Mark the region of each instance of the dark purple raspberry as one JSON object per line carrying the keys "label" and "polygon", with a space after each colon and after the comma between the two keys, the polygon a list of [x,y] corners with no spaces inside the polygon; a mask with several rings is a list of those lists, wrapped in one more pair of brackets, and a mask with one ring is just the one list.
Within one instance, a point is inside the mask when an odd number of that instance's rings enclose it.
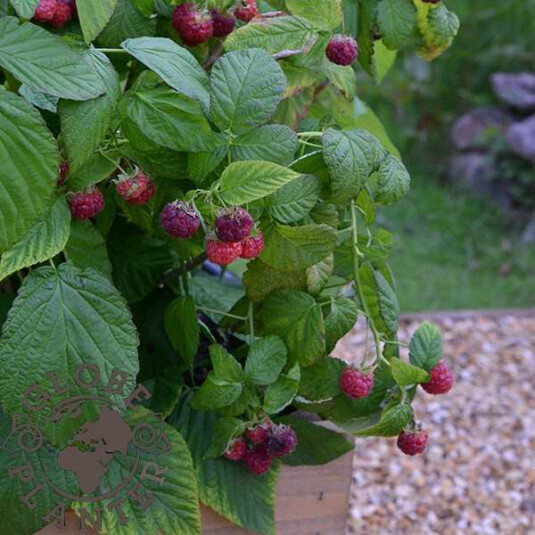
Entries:
{"label": "dark purple raspberry", "polygon": [[425,451],[428,440],[428,433],[419,426],[418,426],[413,430],[402,431],[398,437],[397,441],[397,445],[400,450],[407,455],[413,456],[419,454],[421,454]]}
{"label": "dark purple raspberry", "polygon": [[360,371],[348,365],[343,371],[339,380],[339,386],[341,391],[350,399],[359,399],[367,397],[370,393],[374,386],[374,378],[373,373],[364,374]]}
{"label": "dark purple raspberry", "polygon": [[338,65],[347,66],[351,65],[356,59],[358,55],[358,45],[356,40],[352,37],[339,34],[333,37],[329,42],[326,51],[327,58],[332,62]]}
{"label": "dark purple raspberry", "polygon": [[254,221],[251,215],[244,209],[240,207],[235,207],[221,212],[217,218],[215,224],[216,233],[219,239],[224,242],[238,242],[249,236],[254,224]]}
{"label": "dark purple raspberry", "polygon": [[259,444],[249,448],[243,457],[243,461],[247,469],[253,473],[259,475],[261,475],[268,471],[272,463],[272,458],[265,444]]}
{"label": "dark purple raspberry", "polygon": [[296,449],[298,441],[295,431],[290,427],[283,424],[278,424],[271,428],[267,444],[268,450],[271,455],[275,457],[283,457],[289,455]]}
{"label": "dark purple raspberry", "polygon": [[441,361],[430,371],[431,379],[429,382],[421,384],[422,388],[428,393],[435,395],[444,394],[450,391],[453,385],[453,375],[451,371],[445,363]]}
{"label": "dark purple raspberry", "polygon": [[226,451],[223,455],[226,458],[233,461],[238,461],[243,458],[247,451],[247,444],[246,440],[242,437],[231,440],[231,443]]}
{"label": "dark purple raspberry", "polygon": [[84,192],[73,193],[69,194],[69,199],[72,217],[79,220],[88,219],[94,217],[105,208],[105,201],[103,195],[100,190],[99,190],[94,187],[90,187]]}
{"label": "dark purple raspberry", "polygon": [[63,160],[60,165],[59,167],[59,171],[58,176],[57,185],[60,186],[64,184],[69,170],[69,165],[67,161]]}
{"label": "dark purple raspberry", "polygon": [[160,222],[163,229],[174,238],[181,239],[191,238],[198,230],[200,226],[200,217],[197,211],[190,206],[187,202],[177,200],[166,205],[163,209],[160,215]]}
{"label": "dark purple raspberry", "polygon": [[233,32],[235,27],[236,21],[234,17],[230,15],[224,14],[216,10],[212,10],[211,12],[213,23],[213,36],[222,38],[227,36]]}

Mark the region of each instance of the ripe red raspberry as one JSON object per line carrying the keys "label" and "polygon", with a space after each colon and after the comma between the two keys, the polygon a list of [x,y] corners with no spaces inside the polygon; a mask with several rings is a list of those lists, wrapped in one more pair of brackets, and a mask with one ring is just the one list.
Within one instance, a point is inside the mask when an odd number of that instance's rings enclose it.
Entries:
{"label": "ripe red raspberry", "polygon": [[206,240],[206,249],[208,260],[216,264],[223,266],[227,265],[239,258],[242,248],[241,242],[229,243],[223,242],[214,238]]}
{"label": "ripe red raspberry", "polygon": [[94,187],[90,187],[86,191],[70,194],[69,198],[72,217],[80,220],[92,218],[102,211],[105,207],[105,201],[103,195],[100,190]]}
{"label": "ripe red raspberry", "polygon": [[181,239],[191,238],[198,230],[200,226],[200,217],[197,211],[190,206],[187,202],[176,200],[166,205],[163,209],[160,215],[160,222],[163,229],[174,238]]}
{"label": "ripe red raspberry", "polygon": [[258,13],[258,9],[257,5],[256,0],[241,0],[240,5],[236,8],[235,12],[235,16],[242,21],[247,23],[253,19]]}
{"label": "ripe red raspberry", "polygon": [[373,373],[364,374],[360,371],[348,365],[343,371],[339,380],[339,386],[342,392],[350,399],[359,399],[367,397],[374,387],[374,378]]}
{"label": "ripe red raspberry", "polygon": [[211,12],[213,23],[213,36],[222,38],[225,37],[232,33],[235,27],[236,22],[234,17],[230,15],[222,13],[216,10],[212,10]]}
{"label": "ripe red raspberry", "polygon": [[130,204],[135,205],[143,205],[149,202],[153,198],[155,191],[155,186],[150,177],[142,172],[137,172],[137,174],[130,176],[123,176],[116,184],[117,193],[126,201]]}
{"label": "ripe red raspberry", "polygon": [[48,22],[52,20],[56,11],[57,4],[57,0],[40,0],[38,5],[35,11],[33,19],[39,22]]}
{"label": "ripe red raspberry", "polygon": [[272,459],[265,444],[259,444],[248,449],[243,458],[243,461],[247,469],[255,474],[260,475],[268,471],[272,463]]}
{"label": "ripe red raspberry", "polygon": [[213,35],[214,27],[212,17],[208,11],[197,11],[192,3],[186,3],[178,6],[173,13],[172,20],[172,25],[179,34],[186,45],[193,47],[210,39]]}
{"label": "ripe red raspberry", "polygon": [[333,37],[329,42],[326,51],[327,58],[332,62],[338,65],[347,66],[351,65],[356,59],[358,55],[358,45],[356,41],[353,37],[339,34]]}
{"label": "ripe red raspberry", "polygon": [[424,452],[425,451],[428,439],[428,433],[419,426],[417,426],[414,430],[402,431],[398,437],[397,445],[400,450],[407,455],[413,456]]}
{"label": "ripe red raspberry", "polygon": [[238,242],[249,236],[254,224],[254,221],[251,215],[244,209],[240,207],[235,207],[221,212],[217,218],[215,224],[216,233],[219,239],[224,242]]}
{"label": "ripe red raspberry", "polygon": [[59,186],[63,185],[66,179],[67,174],[69,169],[69,165],[67,161],[65,160],[63,161],[62,161],[59,167],[59,170],[57,184]]}
{"label": "ripe red raspberry", "polygon": [[283,457],[289,455],[296,449],[298,442],[297,436],[294,430],[290,427],[283,424],[279,424],[272,427],[270,431],[270,435],[267,443],[267,447],[270,454],[275,457]]}
{"label": "ripe red raspberry", "polygon": [[257,235],[247,238],[242,241],[242,249],[241,258],[246,259],[252,259],[256,258],[260,255],[264,248],[264,240],[263,233],[259,230]]}
{"label": "ripe red raspberry", "polygon": [[421,384],[422,388],[428,393],[435,395],[444,394],[450,391],[453,385],[453,375],[451,371],[445,363],[441,361],[430,371],[431,379],[429,382]]}
{"label": "ripe red raspberry", "polygon": [[246,429],[245,433],[248,439],[254,444],[259,444],[264,443],[268,440],[269,434],[271,427],[271,423],[267,418],[264,422],[251,429]]}
{"label": "ripe red raspberry", "polygon": [[74,8],[72,3],[67,0],[57,0],[56,10],[52,19],[50,22],[51,25],[56,28],[60,28],[64,26],[73,18],[74,14]]}
{"label": "ripe red raspberry", "polygon": [[247,444],[246,440],[242,437],[232,440],[230,445],[226,452],[222,455],[226,458],[233,461],[238,461],[242,459],[247,451]]}

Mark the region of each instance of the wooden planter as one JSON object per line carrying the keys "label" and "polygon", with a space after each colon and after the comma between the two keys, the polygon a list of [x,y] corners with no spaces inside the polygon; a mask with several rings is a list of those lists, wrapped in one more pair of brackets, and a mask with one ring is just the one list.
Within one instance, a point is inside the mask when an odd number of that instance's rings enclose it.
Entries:
{"label": "wooden planter", "polygon": [[[350,486],[352,478],[352,468],[353,452],[350,452],[337,460],[324,466],[306,467],[294,467],[284,466],[281,471],[277,489],[276,514],[276,534],[281,535],[343,535],[346,530]],[[205,506],[201,506],[201,517],[204,535],[244,535],[254,533],[235,526]],[[77,527],[77,517],[72,513],[67,515],[67,529],[48,526],[33,535],[77,535],[95,533],[89,530],[80,531]]]}

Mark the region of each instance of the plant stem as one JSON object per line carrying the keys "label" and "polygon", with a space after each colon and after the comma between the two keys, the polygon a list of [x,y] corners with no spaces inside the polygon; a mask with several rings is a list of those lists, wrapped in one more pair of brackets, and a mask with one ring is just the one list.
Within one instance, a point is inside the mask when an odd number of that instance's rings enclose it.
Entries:
{"label": "plant stem", "polygon": [[211,313],[218,314],[235,319],[243,321],[247,321],[248,318],[246,317],[236,315],[227,313],[223,311],[218,310],[209,308],[207,307],[203,307],[197,306],[197,309],[201,311]]}
{"label": "plant stem", "polygon": [[371,330],[374,338],[377,360],[383,360],[390,365],[381,353],[380,340],[379,334],[376,330],[366,302],[364,298],[360,276],[360,272],[359,257],[361,253],[358,248],[358,232],[357,209],[355,201],[353,199],[351,205],[352,223],[353,245],[353,259],[354,281],[357,287],[359,297],[367,317],[369,329]]}
{"label": "plant stem", "polygon": [[121,172],[122,173],[126,175],[128,174],[121,166],[120,164],[106,154],[105,155],[104,151],[101,149],[100,148],[98,152],[105,158],[116,165],[116,166]]}
{"label": "plant stem", "polygon": [[250,341],[251,345],[253,343],[255,339],[254,322],[254,305],[252,301],[250,301],[249,304],[248,318],[249,322],[249,331],[251,340]]}
{"label": "plant stem", "polygon": [[128,51],[123,49],[117,48],[97,48],[96,50],[103,53],[122,53],[126,54],[129,52]]}
{"label": "plant stem", "polygon": [[322,136],[323,134],[323,132],[310,131],[308,132],[303,132],[297,133],[297,136],[300,137],[315,137],[317,138]]}

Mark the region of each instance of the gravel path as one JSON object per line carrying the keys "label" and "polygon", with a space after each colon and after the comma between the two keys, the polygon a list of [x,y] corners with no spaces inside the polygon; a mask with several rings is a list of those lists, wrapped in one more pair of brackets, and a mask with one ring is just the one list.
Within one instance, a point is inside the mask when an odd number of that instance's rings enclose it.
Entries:
{"label": "gravel path", "polygon": [[[365,534],[453,534],[508,534],[521,535],[535,532],[535,313],[532,317],[466,318],[434,321],[444,330],[444,353],[454,369],[456,381],[451,395],[434,397],[420,391],[414,404],[416,418],[425,423],[429,431],[430,438],[427,453],[417,458],[404,457],[396,448],[394,439],[357,439],[351,502],[349,533]],[[337,355],[348,360],[353,356],[361,354],[364,341],[361,328],[357,327],[337,348]],[[403,324],[399,339],[407,342],[419,322],[408,321]]]}

